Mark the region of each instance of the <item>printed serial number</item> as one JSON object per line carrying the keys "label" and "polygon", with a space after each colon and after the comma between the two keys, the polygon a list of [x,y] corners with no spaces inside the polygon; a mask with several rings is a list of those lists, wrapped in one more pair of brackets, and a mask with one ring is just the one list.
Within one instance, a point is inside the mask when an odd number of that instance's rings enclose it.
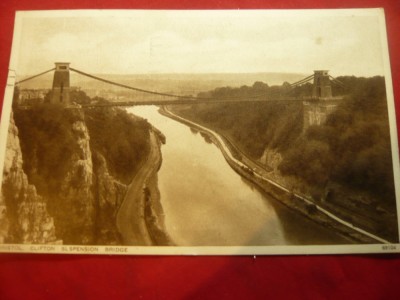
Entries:
{"label": "printed serial number", "polygon": [[389,251],[398,249],[397,248],[397,246],[395,245],[383,245],[382,248],[382,250]]}

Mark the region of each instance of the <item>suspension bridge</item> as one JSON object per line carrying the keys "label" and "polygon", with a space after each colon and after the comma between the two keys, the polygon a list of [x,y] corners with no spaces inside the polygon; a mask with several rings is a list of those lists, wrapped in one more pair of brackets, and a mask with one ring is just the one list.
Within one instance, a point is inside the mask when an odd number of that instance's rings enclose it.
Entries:
{"label": "suspension bridge", "polygon": [[[303,106],[303,114],[304,118],[303,127],[304,130],[311,125],[319,125],[325,121],[327,115],[332,112],[344,96],[332,96],[332,85],[336,85],[346,90],[344,84],[335,78],[328,74],[328,70],[317,70],[311,75],[305,77],[293,83],[286,84],[286,86],[269,93],[261,93],[257,95],[230,97],[211,97],[189,96],[139,88],[113,81],[72,68],[69,63],[56,63],[54,68],[15,82],[16,86],[38,77],[54,71],[53,83],[51,92],[50,103],[64,105],[66,108],[71,107],[106,107],[125,106],[148,105],[177,105],[213,103],[223,103],[274,102],[284,103],[287,102],[301,102]],[[141,93],[170,98],[170,100],[117,101],[95,102],[87,104],[76,104],[71,102],[70,95],[70,71],[95,80],[124,89],[130,90]],[[318,210],[339,223],[379,242],[384,243],[390,242],[365,230],[356,227],[352,224],[338,217],[327,210],[319,206],[314,206]],[[289,95],[297,88],[312,81],[312,90],[310,95],[297,97]],[[295,194],[296,197],[303,200],[306,204],[315,205],[315,204],[302,196]],[[284,187],[279,186],[284,191],[291,192]],[[259,178],[269,181],[260,175],[256,174]],[[272,180],[271,184],[278,186]],[[30,107],[24,107],[26,110]]]}
{"label": "suspension bridge", "polygon": [[[54,71],[54,75],[50,101],[52,103],[60,103],[66,106],[71,106],[70,91],[70,71],[94,80],[123,89],[156,96],[162,96],[164,99],[143,100],[94,102],[80,105],[86,107],[102,107],[148,105],[178,105],[193,104],[216,103],[260,102],[273,102],[277,101],[282,102],[305,101],[312,102],[324,100],[324,103],[340,101],[343,97],[332,97],[332,85],[335,84],[340,87],[344,88],[343,83],[333,77],[325,70],[314,71],[313,74],[293,83],[287,84],[284,88],[280,87],[267,93],[261,93],[256,95],[240,96],[214,97],[205,97],[189,95],[182,95],[153,90],[149,90],[131,86],[97,76],[74,68],[70,67],[70,63],[55,63],[55,68],[50,69],[35,75],[16,82],[15,84],[18,85],[46,74]],[[300,97],[291,96],[291,94],[296,88],[312,81],[312,94]]]}

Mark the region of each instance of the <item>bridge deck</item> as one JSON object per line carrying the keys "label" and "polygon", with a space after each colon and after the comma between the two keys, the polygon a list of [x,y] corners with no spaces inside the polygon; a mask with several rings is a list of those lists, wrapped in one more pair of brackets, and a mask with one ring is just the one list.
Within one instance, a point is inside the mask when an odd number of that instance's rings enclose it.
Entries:
{"label": "bridge deck", "polygon": [[196,100],[186,100],[182,99],[176,100],[165,100],[131,101],[123,101],[103,103],[98,103],[82,104],[81,107],[98,107],[121,106],[133,106],[156,105],[181,105],[206,104],[229,103],[244,103],[259,102],[282,103],[289,103],[307,101],[307,102],[330,101],[336,101],[343,100],[343,97],[322,98],[304,97],[297,98],[295,97],[284,97],[286,98],[263,99],[245,99],[231,100],[233,99],[225,100],[204,100],[200,99]]}

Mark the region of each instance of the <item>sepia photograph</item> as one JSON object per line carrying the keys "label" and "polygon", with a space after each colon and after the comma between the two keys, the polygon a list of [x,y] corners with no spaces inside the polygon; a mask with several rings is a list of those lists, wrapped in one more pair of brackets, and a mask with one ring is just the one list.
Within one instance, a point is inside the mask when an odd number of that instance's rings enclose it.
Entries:
{"label": "sepia photograph", "polygon": [[400,183],[398,139],[384,13],[383,9],[321,10],[91,10],[21,11],[16,13],[11,58],[1,120],[0,143],[0,252],[116,254],[302,254],[399,252],[399,213]]}

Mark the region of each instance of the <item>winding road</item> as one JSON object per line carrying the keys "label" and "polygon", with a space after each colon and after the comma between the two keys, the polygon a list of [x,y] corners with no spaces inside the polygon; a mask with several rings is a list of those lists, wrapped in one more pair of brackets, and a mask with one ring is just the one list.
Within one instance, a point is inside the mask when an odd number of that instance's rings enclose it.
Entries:
{"label": "winding road", "polygon": [[156,172],[161,158],[158,148],[157,138],[154,132],[150,130],[150,150],[146,160],[130,184],[124,200],[118,211],[116,221],[118,230],[122,237],[123,245],[140,246],[148,246],[153,244],[152,240],[147,228],[144,215],[145,199],[143,190],[146,182],[151,175]]}

